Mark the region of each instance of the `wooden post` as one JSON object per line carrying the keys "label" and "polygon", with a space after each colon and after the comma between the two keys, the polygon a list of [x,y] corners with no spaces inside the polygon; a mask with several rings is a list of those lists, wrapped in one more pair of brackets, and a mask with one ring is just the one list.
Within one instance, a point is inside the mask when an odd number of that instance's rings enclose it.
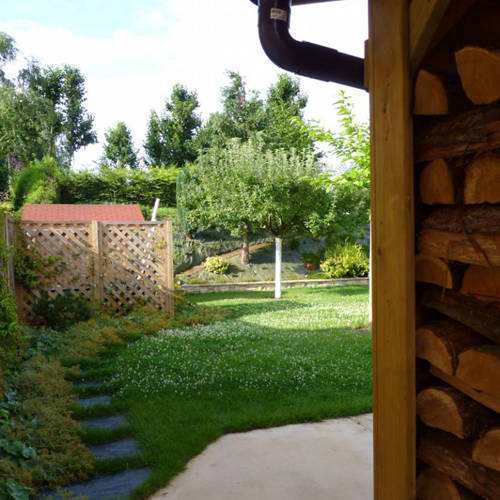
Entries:
{"label": "wooden post", "polygon": [[371,274],[373,282],[374,394],[374,488],[376,500],[414,500],[416,493],[415,393],[414,372],[415,357],[414,290],[414,238],[412,128],[409,50],[409,2],[405,0],[370,0],[370,39],[368,56],[371,112],[372,170],[372,212],[373,266]]}
{"label": "wooden post", "polygon": [[167,292],[167,310],[172,317],[175,313],[174,300],[174,275],[173,252],[173,230],[171,221],[167,220],[165,224],[165,268]]}
{"label": "wooden post", "polygon": [[276,299],[280,299],[282,295],[281,286],[281,278],[282,270],[281,272],[282,262],[282,239],[276,237],[275,240],[275,295],[274,295]]}
{"label": "wooden post", "polygon": [[5,277],[9,290],[15,297],[15,276],[14,271],[13,250],[12,248],[15,243],[15,220],[10,216],[4,213],[3,222],[3,232],[2,236],[6,247]]}
{"label": "wooden post", "polygon": [[93,284],[95,301],[99,304],[103,304],[104,294],[102,267],[102,222],[93,220],[90,225],[90,237],[93,254]]}

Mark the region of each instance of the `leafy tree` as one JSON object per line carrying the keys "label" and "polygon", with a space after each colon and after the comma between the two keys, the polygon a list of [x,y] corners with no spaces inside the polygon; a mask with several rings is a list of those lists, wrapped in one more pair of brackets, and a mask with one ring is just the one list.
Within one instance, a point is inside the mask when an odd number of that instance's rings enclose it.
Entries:
{"label": "leafy tree", "polygon": [[312,153],[280,150],[266,151],[263,141],[253,140],[247,142],[233,141],[225,148],[214,147],[201,154],[196,165],[192,170],[184,172],[186,186],[179,195],[178,204],[185,213],[186,220],[192,227],[203,228],[214,226],[228,230],[234,235],[243,237],[242,263],[248,263],[249,258],[247,240],[248,233],[260,229],[265,230],[280,240],[287,235],[305,231],[314,231],[318,220],[326,214],[329,208],[329,195],[316,183],[311,181],[320,173],[320,166]]}
{"label": "leafy tree", "polygon": [[238,72],[228,71],[229,84],[221,89],[221,97],[223,108],[222,112],[213,113],[200,133],[198,142],[201,149],[213,146],[224,147],[228,139],[239,139],[243,141],[247,141],[266,128],[267,120],[264,103],[256,91],[248,91],[243,77]]}
{"label": "leafy tree", "polygon": [[53,112],[57,118],[51,131],[52,149],[49,153],[53,156],[54,152],[63,164],[70,165],[75,152],[83,147],[97,142],[97,137],[93,129],[93,118],[84,107],[85,97],[85,79],[78,68],[66,65],[61,68],[47,67],[40,67],[36,61],[32,61],[29,66],[21,71],[18,79],[23,86],[51,103]]}
{"label": "leafy tree", "polygon": [[9,83],[2,68],[7,63],[14,60],[16,56],[17,50],[14,40],[11,36],[4,32],[0,32],[0,84],[7,84]]}
{"label": "leafy tree", "polygon": [[0,158],[7,167],[10,174],[35,159],[40,159],[46,154],[50,154],[53,150],[53,131],[57,124],[57,117],[50,102],[29,89],[16,89],[12,86],[0,86]]}
{"label": "leafy tree", "polygon": [[307,104],[307,97],[302,93],[298,79],[294,78],[287,74],[280,74],[278,81],[269,89],[266,102],[266,112],[267,124],[264,134],[267,147],[271,149],[290,148],[294,148],[297,150],[313,150],[314,141],[309,133],[303,129],[303,111]]}
{"label": "leafy tree", "polygon": [[101,166],[111,167],[112,168],[121,167],[138,168],[138,162],[137,153],[134,148],[132,136],[130,131],[124,122],[119,122],[114,128],[110,128],[105,134],[105,141],[103,155],[101,159]]}
{"label": "leafy tree", "polygon": [[332,193],[333,200],[330,213],[325,222],[329,225],[332,238],[337,241],[344,241],[347,237],[355,241],[369,225],[370,215],[370,132],[368,123],[359,122],[356,118],[352,102],[342,91],[335,104],[340,121],[341,130],[335,133],[324,129],[317,125],[309,126],[309,133],[314,139],[327,142],[332,146],[333,152],[347,170],[342,174],[333,178],[329,175],[322,175],[323,183]]}
{"label": "leafy tree", "polygon": [[202,121],[195,111],[199,106],[196,93],[189,91],[179,83],[173,87],[170,100],[166,102],[164,111],[160,115],[153,111],[150,116],[146,140],[144,146],[147,156],[147,164],[154,165],[176,166],[181,167],[187,162],[195,160],[197,155],[194,139]]}

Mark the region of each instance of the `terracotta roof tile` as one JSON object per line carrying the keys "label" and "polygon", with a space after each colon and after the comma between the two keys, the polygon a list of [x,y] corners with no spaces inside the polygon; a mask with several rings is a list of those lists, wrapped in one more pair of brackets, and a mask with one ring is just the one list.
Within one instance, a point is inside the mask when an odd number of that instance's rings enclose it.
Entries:
{"label": "terracotta roof tile", "polygon": [[104,221],[145,221],[139,205],[101,204],[90,205],[78,204],[27,204],[23,211],[22,220],[47,221],[87,221],[91,220]]}

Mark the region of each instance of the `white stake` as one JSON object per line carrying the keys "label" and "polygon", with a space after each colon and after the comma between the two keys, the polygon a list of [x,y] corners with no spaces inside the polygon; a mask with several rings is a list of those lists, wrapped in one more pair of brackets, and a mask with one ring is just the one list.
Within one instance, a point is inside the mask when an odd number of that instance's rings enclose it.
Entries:
{"label": "white stake", "polygon": [[281,275],[282,253],[282,238],[275,238],[275,298],[277,299],[281,298]]}
{"label": "white stake", "polygon": [[158,207],[159,209],[160,199],[158,198],[156,198],[152,214],[151,221],[156,221],[157,217]]}

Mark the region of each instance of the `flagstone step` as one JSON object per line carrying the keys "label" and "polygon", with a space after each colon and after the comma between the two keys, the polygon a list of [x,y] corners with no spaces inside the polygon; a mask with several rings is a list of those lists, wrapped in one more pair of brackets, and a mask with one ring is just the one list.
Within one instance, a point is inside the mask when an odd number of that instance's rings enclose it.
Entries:
{"label": "flagstone step", "polygon": [[99,405],[109,405],[111,400],[111,395],[100,395],[98,396],[94,396],[85,398],[81,398],[76,401],[78,405],[84,408],[88,408]]}
{"label": "flagstone step", "polygon": [[[103,500],[123,498],[129,496],[131,492],[140,486],[147,480],[151,473],[151,468],[140,468],[138,469],[133,469],[112,475],[98,477],[82,483],[69,485],[64,488],[64,490],[76,497],[84,497],[90,500]],[[55,498],[59,499],[66,498],[49,493],[38,498]]]}
{"label": "flagstone step", "polygon": [[125,416],[126,415],[111,415],[113,416],[108,416],[91,418],[83,419],[78,422],[90,428],[96,428],[111,429],[121,427],[129,424]]}
{"label": "flagstone step", "polygon": [[89,449],[97,459],[106,459],[124,457],[135,455],[139,453],[140,451],[138,443],[134,438],[128,438],[117,441],[108,443],[89,446]]}

